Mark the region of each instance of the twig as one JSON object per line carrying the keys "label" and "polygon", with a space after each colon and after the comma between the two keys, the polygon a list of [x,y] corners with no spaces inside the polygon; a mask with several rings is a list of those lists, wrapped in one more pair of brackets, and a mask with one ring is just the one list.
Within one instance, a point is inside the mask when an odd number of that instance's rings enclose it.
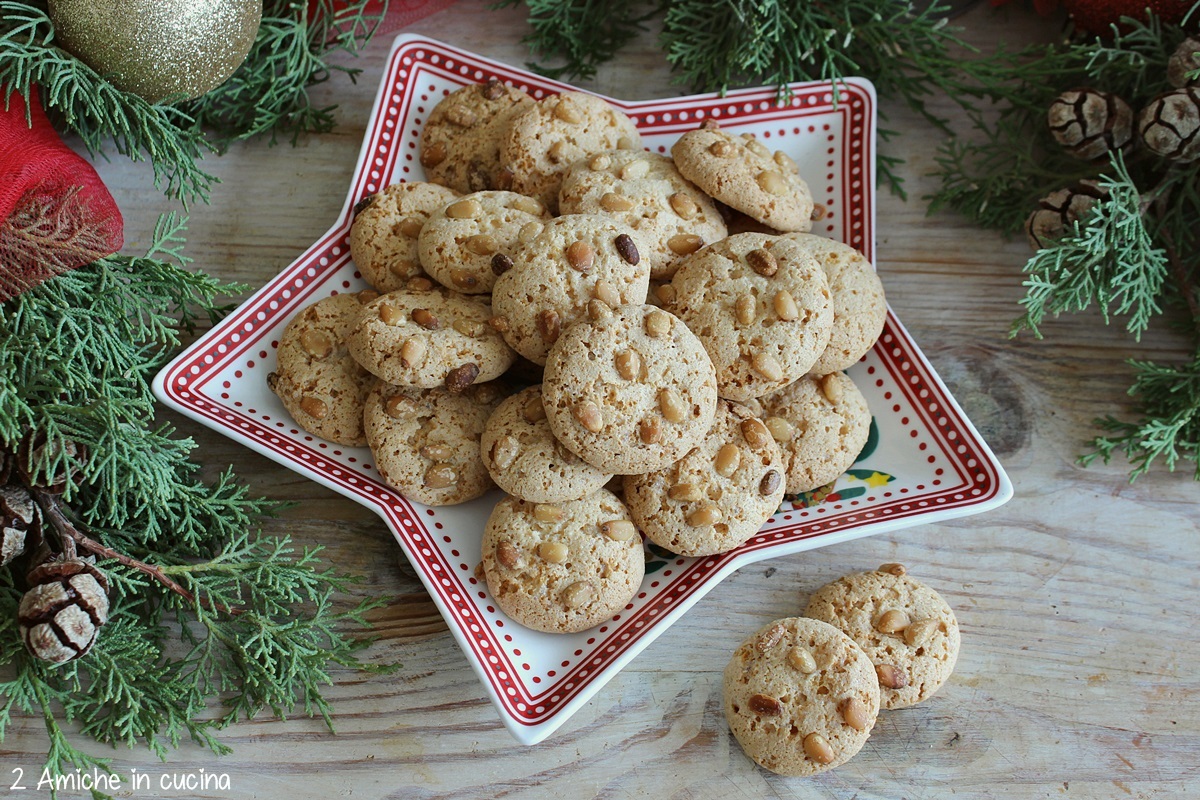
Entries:
{"label": "twig", "polygon": [[[66,517],[54,496],[40,491],[35,490],[35,494],[46,515],[52,522],[59,533],[63,535],[63,550],[69,557],[74,555],[76,545],[94,555],[114,560],[126,566],[136,569],[153,578],[190,602],[195,603],[196,598],[194,594],[162,571],[160,567],[140,561],[101,544],[83,533]],[[229,606],[212,601],[202,601],[212,609],[235,616],[243,613],[243,609]]]}

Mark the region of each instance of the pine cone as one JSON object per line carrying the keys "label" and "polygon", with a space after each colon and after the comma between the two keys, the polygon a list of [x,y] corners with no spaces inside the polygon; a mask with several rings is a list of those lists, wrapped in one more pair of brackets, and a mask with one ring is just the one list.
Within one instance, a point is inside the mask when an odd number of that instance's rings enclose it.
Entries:
{"label": "pine cone", "polygon": [[36,541],[40,535],[42,520],[41,510],[30,493],[24,486],[10,484],[0,487],[0,567],[4,566],[23,553],[30,539]]}
{"label": "pine cone", "polygon": [[1106,196],[1106,192],[1096,181],[1082,180],[1069,187],[1056,191],[1039,200],[1039,208],[1028,217],[1025,228],[1031,246],[1035,251],[1046,248],[1062,237],[1075,222],[1084,219],[1098,201]]}
{"label": "pine cone", "polygon": [[[62,494],[68,485],[78,481],[87,457],[87,447],[71,440],[48,442],[44,434],[26,436],[18,448],[18,452],[13,457],[15,470],[27,485],[35,487],[49,494]],[[64,449],[68,458],[54,475],[38,474],[37,469],[46,459],[56,457]]]}
{"label": "pine cone", "polygon": [[1124,148],[1132,139],[1133,112],[1129,105],[1117,95],[1083,87],[1062,93],[1050,105],[1047,116],[1048,125],[1054,138],[1067,152],[1080,159],[1092,160],[1105,156],[1109,151]]}
{"label": "pine cone", "polygon": [[1197,79],[1188,80],[1187,74],[1200,69],[1200,38],[1188,38],[1178,46],[1168,62],[1167,75],[1169,83],[1176,88],[1183,88],[1190,85],[1197,85]]}
{"label": "pine cone", "polygon": [[1138,133],[1146,148],[1168,160],[1184,163],[1200,158],[1200,87],[1186,87],[1158,95],[1141,110],[1138,117]]}
{"label": "pine cone", "polygon": [[77,658],[87,653],[96,641],[99,629],[107,620],[109,608],[107,580],[102,572],[91,563],[76,557],[48,562],[31,570],[27,578],[31,588],[22,597],[18,610],[19,631],[27,648],[40,659],[57,664]]}

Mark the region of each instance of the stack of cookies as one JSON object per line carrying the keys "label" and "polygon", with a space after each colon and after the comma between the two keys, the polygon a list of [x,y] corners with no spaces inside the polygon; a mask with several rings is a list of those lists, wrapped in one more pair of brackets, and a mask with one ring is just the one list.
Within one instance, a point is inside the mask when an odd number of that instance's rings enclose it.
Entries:
{"label": "stack of cookies", "polygon": [[961,641],[956,615],[936,591],[909,576],[903,565],[892,563],[871,571],[849,575],[825,586],[812,595],[803,616],[776,620],[761,628],[735,651],[724,673],[724,706],[730,729],[747,754],[760,765],[782,775],[809,776],[836,767],[858,753],[870,735],[880,711],[909,707],[925,700],[940,688],[953,672]]}
{"label": "stack of cookies", "polygon": [[681,136],[668,157],[644,151],[634,122],[600,98],[569,91],[539,101],[493,79],[449,94],[432,110],[421,141],[420,160],[430,181],[394,184],[358,203],[350,237],[351,254],[371,290],[328,298],[302,311],[284,332],[270,385],[302,428],[337,443],[371,446],[381,477],[410,499],[432,505],[462,503],[497,485],[511,496],[497,505],[485,528],[481,567],[499,607],[520,623],[542,631],[579,632],[609,619],[636,595],[643,575],[642,536],[682,556],[713,555],[738,547],[757,531],[786,496],[830,483],[850,466],[866,441],[871,417],[861,392],[842,371],[859,360],[878,338],[887,309],[872,265],[853,248],[807,233],[816,212],[807,186],[789,156],[708,123]]}

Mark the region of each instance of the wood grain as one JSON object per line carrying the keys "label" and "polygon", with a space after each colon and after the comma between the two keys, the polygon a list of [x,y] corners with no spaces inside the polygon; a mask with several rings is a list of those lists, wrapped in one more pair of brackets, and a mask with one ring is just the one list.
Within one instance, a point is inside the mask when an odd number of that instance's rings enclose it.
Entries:
{"label": "wood grain", "polygon": [[[475,676],[383,526],[370,512],[192,423],[172,420],[200,442],[208,474],[232,463],[255,492],[301,503],[268,527],[326,547],[330,561],[367,577],[360,593],[396,595],[396,602],[374,614],[379,640],[369,651],[370,661],[403,666],[385,677],[340,669],[330,689],[338,735],[303,717],[282,722],[266,716],[230,727],[225,737],[235,753],[221,759],[187,744],[162,765],[145,751],[92,751],[150,774],[204,770],[229,774],[231,791],[186,796],[249,798],[723,798],[1135,798],[1196,796],[1200,791],[1199,649],[1192,619],[1200,588],[1200,485],[1159,470],[1130,485],[1124,463],[1083,469],[1075,461],[1100,414],[1128,412],[1130,342],[1090,313],[1047,323],[1045,341],[1009,337],[1027,245],[984,232],[949,214],[928,215],[921,199],[934,185],[928,174],[939,135],[900,108],[884,106],[899,138],[910,202],[880,193],[878,264],[890,301],[1010,472],[1017,497],[990,514],[873,537],[748,567],[721,584],[625,669],[555,735],[533,749],[520,746],[504,730]],[[933,700],[916,708],[885,714],[862,753],[837,771],[808,780],[782,779],[754,766],[730,737],[720,707],[720,673],[735,646],[767,620],[799,612],[811,590],[843,574],[899,560],[942,592],[960,616],[964,642],[955,677]],[[222,179],[209,204],[192,207],[189,250],[199,268],[260,286],[325,231],[341,207],[389,43],[381,39],[356,60],[365,73],[354,86],[338,76],[318,90],[318,103],[339,103],[337,130],[290,145],[243,144],[205,165]],[[463,1],[409,29],[513,64],[527,62],[521,10],[488,11],[483,0]],[[632,100],[680,93],[650,30],[585,88]],[[126,215],[128,250],[144,245],[158,213],[174,207],[152,189],[150,170],[118,158],[98,165]],[[37,769],[46,744],[38,719],[21,719],[0,748],[0,765]],[[1054,35],[1019,14],[1004,23],[983,7],[962,19],[980,42]],[[1156,331],[1136,351],[1144,357],[1178,357],[1180,340]]]}

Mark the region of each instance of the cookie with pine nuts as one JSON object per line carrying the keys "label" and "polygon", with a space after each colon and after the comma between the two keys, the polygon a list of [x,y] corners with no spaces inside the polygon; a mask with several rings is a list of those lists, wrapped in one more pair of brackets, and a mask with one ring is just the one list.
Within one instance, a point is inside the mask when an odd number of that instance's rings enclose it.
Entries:
{"label": "cookie with pine nuts", "polygon": [[361,275],[372,287],[381,292],[388,292],[404,287],[410,279],[421,275],[418,241],[419,234],[428,216],[458,197],[458,193],[443,186],[426,182],[405,182],[389,185],[378,193],[364,197],[356,206],[349,237],[351,255]]}
{"label": "cookie with pine nuts", "polygon": [[823,375],[847,369],[859,361],[874,345],[881,333],[886,319],[887,305],[882,284],[873,266],[862,253],[846,244],[813,234],[793,233],[784,236],[800,245],[816,259],[825,272],[831,294],[833,319],[829,344],[811,370],[814,374]]}
{"label": "cookie with pine nuts", "polygon": [[572,164],[589,155],[611,149],[642,150],[641,135],[630,118],[601,98],[580,92],[568,91],[546,97],[512,117],[502,137],[500,146],[501,180],[497,188],[508,189],[537,198],[554,212],[558,211],[558,196],[563,178]]}
{"label": "cookie with pine nuts", "polygon": [[807,231],[811,229],[814,205],[811,193],[796,164],[786,153],[777,150],[773,153],[752,134],[735,135],[707,122],[704,127],[684,133],[672,147],[671,154],[681,174],[713,198],[778,231]]}
{"label": "cookie with pine nuts", "polygon": [[715,370],[699,339],[676,316],[650,305],[623,305],[614,310],[601,303],[593,303],[588,318],[566,329],[549,353],[542,387],[545,410],[552,432],[568,449],[602,470],[625,475],[663,470],[701,443],[711,427],[716,413],[717,393]]}
{"label": "cookie with pine nuts", "polygon": [[551,503],[580,499],[604,487],[613,476],[588,464],[562,445],[554,436],[546,419],[540,385],[529,387],[503,401],[487,421],[481,440],[481,450],[484,463],[496,484],[509,495],[532,502]]}
{"label": "cookie with pine nuts", "polygon": [[741,644],[730,659],[723,676],[724,709],[730,729],[746,754],[762,767],[784,776],[809,776],[840,766],[858,753],[870,735],[880,708],[880,691],[871,660],[851,638],[833,626],[817,620],[794,617],[770,622]]}
{"label": "cookie with pine nuts", "polygon": [[439,286],[426,289],[402,289],[379,296],[363,308],[349,336],[348,344],[351,355],[370,372],[390,384],[421,388],[444,386],[454,393],[471,385],[489,381],[503,374],[516,357],[500,335],[488,322],[493,315],[485,299],[458,294]]}
{"label": "cookie with pine nuts", "polygon": [[536,364],[544,365],[550,348],[567,327],[585,316],[589,302],[596,298],[611,307],[629,303],[644,304],[649,283],[649,265],[639,254],[644,248],[636,232],[620,221],[604,215],[565,215],[548,221],[535,231],[532,225],[521,233],[522,245],[512,255],[512,266],[495,280],[492,298],[495,324],[512,348]]}
{"label": "cookie with pine nuts", "polygon": [[349,335],[364,306],[378,295],[372,289],[355,294],[337,294],[309,305],[293,317],[280,337],[277,353],[277,366],[267,377],[268,388],[277,395],[287,411],[300,427],[316,436],[347,446],[362,446],[366,444],[362,420],[365,400],[376,379],[352,357],[347,346]]}
{"label": "cookie with pine nuts", "polygon": [[726,238],[681,260],[671,284],[674,296],[667,308],[680,317],[700,337],[717,370],[720,396],[743,402],[779,389],[808,373],[829,344],[833,320],[832,305],[826,275],[814,257],[798,244],[784,237],[746,232]]}
{"label": "cookie with pine nuts", "polygon": [[961,645],[960,631],[954,612],[938,592],[908,575],[903,564],[884,564],[877,570],[848,575],[818,589],[809,600],[804,615],[834,625],[853,639],[872,661],[879,682],[883,708],[894,709],[915,705],[933,695],[952,674]]}
{"label": "cookie with pine nuts", "polygon": [[674,264],[682,256],[691,254],[706,244],[724,238],[727,234],[725,223],[714,202],[681,175],[669,157],[640,150],[618,150],[600,152],[576,162],[566,174],[559,195],[559,209],[562,214],[601,213],[614,215],[640,234],[647,248],[641,255],[650,262],[651,280],[669,278],[674,272]]}
{"label": "cookie with pine nuts", "polygon": [[492,77],[485,83],[467,86],[450,93],[433,108],[421,134],[419,159],[428,180],[462,193],[497,189],[500,169],[499,148],[501,137],[513,117],[534,104],[534,100],[521,90]]}
{"label": "cookie with pine nuts", "polygon": [[472,387],[457,395],[443,388],[427,389],[403,388],[378,382],[367,398],[364,413],[364,430],[380,477],[409,500],[432,506],[454,505],[478,498],[494,486],[480,456],[480,438],[488,418],[504,395],[497,385],[487,384]]}
{"label": "cookie with pine nuts", "polygon": [[640,536],[623,503],[609,491],[600,489],[584,498],[556,504],[531,502],[509,497],[499,502],[486,522],[482,543],[482,566],[487,585],[499,608],[516,622],[534,630],[552,633],[570,633],[585,630],[611,619],[633,599],[644,577],[645,557]]}
{"label": "cookie with pine nuts", "polygon": [[535,199],[511,192],[501,191],[480,191],[457,199],[431,214],[420,231],[418,246],[421,265],[429,276],[448,288],[466,294],[489,294],[497,277],[512,265],[511,255],[519,245],[521,231],[532,224],[537,231],[550,216],[545,207]]}
{"label": "cookie with pine nuts", "polygon": [[793,494],[809,491],[833,482],[851,467],[866,444],[870,432],[871,416],[865,397],[850,377],[843,373],[833,373],[823,376],[806,376],[778,391],[757,400],[764,422],[781,448],[785,469],[786,493]]}
{"label": "cookie with pine nuts", "polygon": [[719,400],[713,426],[702,442],[681,459],[663,470],[625,477],[623,494],[635,522],[649,540],[682,556],[709,556],[735,549],[756,533],[780,505],[784,494],[783,463],[779,448],[763,423],[746,406]]}

